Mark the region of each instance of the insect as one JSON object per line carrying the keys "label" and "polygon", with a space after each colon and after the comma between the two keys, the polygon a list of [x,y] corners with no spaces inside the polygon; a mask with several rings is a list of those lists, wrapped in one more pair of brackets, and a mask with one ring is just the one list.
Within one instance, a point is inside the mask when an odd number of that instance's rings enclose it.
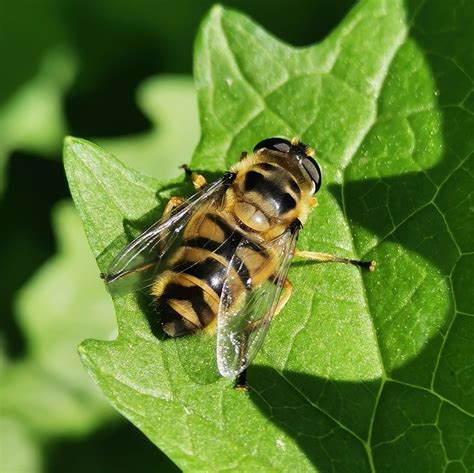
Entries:
{"label": "insect", "polygon": [[295,139],[269,138],[258,143],[251,154],[243,153],[240,160],[216,182],[208,184],[204,177],[195,173],[191,174],[197,193],[186,201],[180,197],[172,197],[166,206],[162,218],[121,251],[103,277],[112,293],[147,288],[152,299],[151,305],[160,319],[164,332],[173,338],[200,330],[217,333],[217,365],[221,376],[237,378],[237,384],[245,386],[245,371],[261,346],[273,317],[285,306],[293,290],[287,275],[291,260],[295,256],[322,262],[342,262],[373,270],[374,262],[352,260],[321,253],[295,250],[298,235],[316,201],[314,195],[321,187],[321,171],[313,156],[313,149]]}

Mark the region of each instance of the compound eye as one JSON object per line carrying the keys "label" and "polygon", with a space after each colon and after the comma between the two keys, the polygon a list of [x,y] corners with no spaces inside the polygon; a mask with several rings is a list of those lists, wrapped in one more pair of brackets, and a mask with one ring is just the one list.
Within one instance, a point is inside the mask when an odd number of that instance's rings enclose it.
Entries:
{"label": "compound eye", "polygon": [[272,138],[266,139],[260,142],[255,146],[253,151],[256,152],[260,149],[264,148],[281,152],[286,153],[290,152],[291,147],[291,143],[287,139],[274,137]]}
{"label": "compound eye", "polygon": [[314,193],[318,192],[321,186],[321,171],[318,165],[314,159],[308,156],[306,156],[302,161],[302,165],[313,181],[315,185],[315,189]]}

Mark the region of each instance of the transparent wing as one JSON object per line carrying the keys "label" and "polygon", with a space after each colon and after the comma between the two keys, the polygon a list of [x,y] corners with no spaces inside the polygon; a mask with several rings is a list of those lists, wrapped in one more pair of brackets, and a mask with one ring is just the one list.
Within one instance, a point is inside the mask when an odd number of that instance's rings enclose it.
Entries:
{"label": "transparent wing", "polygon": [[268,331],[269,325],[277,307],[293,255],[297,239],[298,230],[287,230],[284,234],[269,243],[260,246],[244,238],[238,246],[230,263],[221,296],[217,324],[217,361],[219,372],[226,377],[235,377],[247,367],[259,350]]}
{"label": "transparent wing", "polygon": [[110,293],[115,294],[122,294],[149,286],[158,272],[165,257],[178,243],[185,227],[196,210],[205,205],[214,205],[223,195],[229,178],[226,176],[211,184],[203,190],[195,194],[181,206],[174,210],[170,216],[157,222],[146,230],[120,252],[111,264],[107,272],[102,276]]}

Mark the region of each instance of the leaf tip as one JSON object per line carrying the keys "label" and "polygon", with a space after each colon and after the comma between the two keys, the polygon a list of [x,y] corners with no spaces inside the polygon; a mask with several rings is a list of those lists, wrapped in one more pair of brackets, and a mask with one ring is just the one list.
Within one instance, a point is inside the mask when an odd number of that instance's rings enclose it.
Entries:
{"label": "leaf tip", "polygon": [[223,5],[218,3],[218,4],[213,5],[211,9],[210,10],[210,16],[214,16],[218,17],[222,15],[224,10],[224,9]]}
{"label": "leaf tip", "polygon": [[63,155],[64,159],[67,159],[67,156],[73,151],[75,146],[79,144],[83,144],[84,140],[71,136],[67,136],[64,138],[63,147]]}
{"label": "leaf tip", "polygon": [[99,160],[107,154],[102,148],[90,141],[80,138],[70,136],[66,136],[64,140],[63,153],[63,158],[67,175],[69,170],[73,169],[78,161],[87,162],[91,165],[95,161]]}
{"label": "leaf tip", "polygon": [[81,144],[87,143],[87,141],[79,138],[68,135],[64,139],[63,146],[64,150],[66,150],[76,145]]}
{"label": "leaf tip", "polygon": [[79,355],[82,361],[83,360],[84,362],[84,358],[87,358],[87,353],[88,345],[93,341],[89,339],[86,339],[88,340],[84,340],[78,347],[77,350]]}
{"label": "leaf tip", "polygon": [[64,147],[69,146],[74,143],[75,137],[68,135],[69,136],[65,136],[64,141]]}
{"label": "leaf tip", "polygon": [[201,26],[204,30],[206,26],[217,22],[218,23],[220,22],[225,11],[225,9],[223,5],[219,4],[214,4],[216,5],[213,5],[205,16]]}

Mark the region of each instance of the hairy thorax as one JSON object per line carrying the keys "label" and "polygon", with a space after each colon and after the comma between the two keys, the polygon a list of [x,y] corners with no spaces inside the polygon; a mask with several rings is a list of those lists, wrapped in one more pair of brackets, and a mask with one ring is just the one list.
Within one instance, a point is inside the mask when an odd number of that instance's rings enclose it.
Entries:
{"label": "hairy thorax", "polygon": [[226,194],[226,210],[233,215],[242,228],[248,231],[257,233],[266,240],[281,234],[296,218],[304,222],[310,207],[314,205],[314,198],[308,198],[308,193],[302,192],[301,183],[288,169],[275,163],[261,162],[255,162],[238,173],[235,181]]}

